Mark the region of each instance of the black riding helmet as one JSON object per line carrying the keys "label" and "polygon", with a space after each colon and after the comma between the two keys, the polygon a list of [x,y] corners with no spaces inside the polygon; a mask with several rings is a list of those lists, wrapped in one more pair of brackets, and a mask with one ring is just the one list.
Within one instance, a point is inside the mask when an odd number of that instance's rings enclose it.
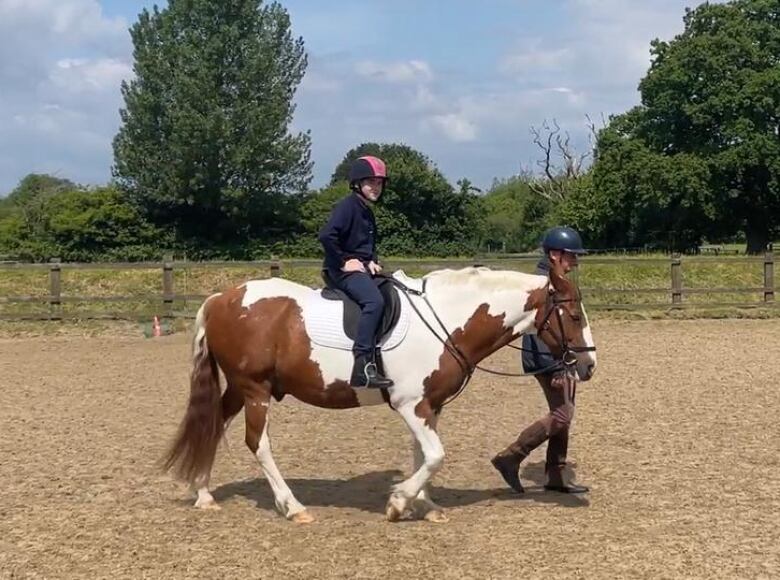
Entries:
{"label": "black riding helmet", "polygon": [[364,156],[357,159],[351,164],[348,175],[348,179],[351,189],[358,191],[358,183],[363,179],[374,177],[378,177],[382,179],[385,184],[389,181],[385,162],[377,157],[371,156]]}
{"label": "black riding helmet", "polygon": [[569,227],[560,226],[548,229],[542,240],[542,247],[545,252],[552,250],[560,250],[580,255],[588,253],[584,247],[581,237],[577,231]]}

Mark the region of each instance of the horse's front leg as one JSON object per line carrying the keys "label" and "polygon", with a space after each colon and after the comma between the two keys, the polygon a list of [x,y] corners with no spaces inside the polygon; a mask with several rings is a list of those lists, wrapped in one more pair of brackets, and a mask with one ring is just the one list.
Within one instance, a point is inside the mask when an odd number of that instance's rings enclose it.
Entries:
{"label": "horse's front leg", "polygon": [[[412,503],[413,512],[418,519],[425,519],[432,522],[440,523],[449,521],[442,507],[433,502],[430,496],[430,479],[420,491]],[[413,437],[413,471],[416,472],[424,463],[424,455],[419,441]],[[440,417],[440,412],[434,415],[428,425],[433,429],[436,430],[438,426],[438,421]]]}
{"label": "horse's front leg", "polygon": [[444,450],[438,435],[435,430],[436,416],[425,399],[407,403],[397,409],[409,428],[422,453],[422,463],[409,478],[393,487],[386,509],[386,514],[389,521],[397,521],[402,517],[435,473],[440,469],[444,459]]}

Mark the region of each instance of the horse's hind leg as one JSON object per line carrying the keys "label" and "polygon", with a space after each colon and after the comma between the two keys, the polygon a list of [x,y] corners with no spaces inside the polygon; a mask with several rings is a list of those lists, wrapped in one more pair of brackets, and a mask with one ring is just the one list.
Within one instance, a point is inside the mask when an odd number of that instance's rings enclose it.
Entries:
{"label": "horse's hind leg", "polygon": [[[226,432],[231,421],[244,405],[244,399],[243,394],[240,389],[228,382],[226,389],[221,398],[222,418],[224,425],[224,431]],[[204,509],[219,509],[218,505],[208,489],[210,477],[210,472],[200,475],[195,484],[197,498],[195,506]]]}
{"label": "horse's hind leg", "polygon": [[283,516],[297,523],[308,523],[314,520],[303,505],[296,499],[280,473],[273,459],[268,431],[268,415],[270,407],[271,390],[268,382],[254,384],[247,391],[245,400],[246,434],[246,444],[255,455],[260,463],[261,468],[273,491],[276,507]]}
{"label": "horse's hind leg", "polygon": [[224,424],[224,429],[226,434],[230,424],[235,416],[244,407],[244,395],[240,389],[229,382],[221,400],[222,406],[222,416]]}
{"label": "horse's hind leg", "polygon": [[[428,481],[420,491],[412,503],[413,512],[417,518],[435,522],[444,522],[448,520],[442,507],[433,502],[430,496],[430,481]],[[418,471],[422,466],[424,462],[424,455],[420,444],[416,437],[413,437],[413,468],[414,472]],[[435,414],[429,421],[429,426],[436,431],[439,417],[439,414]]]}

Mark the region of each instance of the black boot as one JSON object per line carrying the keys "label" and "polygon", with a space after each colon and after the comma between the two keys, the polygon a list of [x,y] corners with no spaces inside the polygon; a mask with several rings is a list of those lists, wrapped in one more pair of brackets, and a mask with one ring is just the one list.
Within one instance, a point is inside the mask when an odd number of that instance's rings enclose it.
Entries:
{"label": "black boot", "polygon": [[381,349],[379,347],[375,347],[374,354],[374,361],[376,365],[378,373],[382,376],[387,377],[383,362],[381,353]]}
{"label": "black boot", "polygon": [[379,388],[387,388],[393,386],[393,381],[388,379],[379,372],[376,364],[370,355],[363,353],[355,353],[355,361],[350,382],[351,386],[356,387]]}

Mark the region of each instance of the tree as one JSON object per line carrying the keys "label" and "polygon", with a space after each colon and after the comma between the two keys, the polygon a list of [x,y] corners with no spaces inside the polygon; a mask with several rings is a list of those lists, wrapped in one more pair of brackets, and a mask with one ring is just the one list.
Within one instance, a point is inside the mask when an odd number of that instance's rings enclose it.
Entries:
{"label": "tree", "polygon": [[117,180],[156,224],[175,228],[178,237],[210,244],[242,243],[248,239],[277,236],[293,228],[295,217],[291,196],[304,192],[311,177],[309,133],[290,134],[288,128],[295,108],[292,100],[307,63],[302,40],[291,37],[289,14],[276,2],[266,6],[259,0],[232,0],[225,2],[170,0],[166,9],[143,10],[132,30],[135,79],[122,85],[125,107],[121,112],[122,125],[114,140],[115,163],[113,172]]}
{"label": "tree", "polygon": [[711,231],[716,209],[710,189],[710,175],[706,163],[692,154],[665,155],[654,151],[642,140],[634,137],[637,122],[641,121],[642,111],[637,109],[614,119],[599,135],[598,160],[587,178],[581,179],[557,212],[560,220],[575,227],[584,233],[589,245],[603,247],[657,247],[672,250],[685,250],[699,244],[706,233]]}
{"label": "tree", "polygon": [[8,198],[12,204],[12,212],[0,218],[0,254],[23,260],[44,261],[52,257],[59,257],[67,261],[115,260],[131,260],[159,258],[163,248],[172,242],[144,219],[135,205],[127,201],[125,194],[112,186],[90,189],[78,186],[67,180],[45,175],[30,175],[24,178]]}
{"label": "tree", "polygon": [[594,137],[597,133],[595,123],[586,115],[589,132],[589,148],[583,153],[577,152],[571,143],[571,138],[569,132],[563,131],[555,118],[550,124],[546,119],[540,127],[530,127],[534,142],[542,153],[542,159],[536,162],[542,171],[542,178],[528,181],[532,191],[553,202],[564,201],[578,179],[587,172],[587,164],[594,154]]}
{"label": "tree", "polygon": [[543,231],[548,227],[553,204],[548,198],[539,195],[533,188],[534,178],[529,174],[521,174],[504,180],[496,181],[484,197],[482,203],[485,223],[484,228],[484,241],[488,249],[512,252],[533,250],[537,247]]}
{"label": "tree", "polygon": [[[762,252],[780,225],[780,58],[780,6],[775,0],[737,0],[724,4],[704,4],[684,14],[685,30],[670,42],[656,40],[651,44],[652,62],[648,74],[640,83],[642,105],[613,121],[617,128],[600,134],[594,180],[596,190],[607,188],[610,180],[614,194],[622,187],[623,203],[613,200],[614,205],[636,206],[630,216],[622,215],[612,227],[626,231],[644,226],[640,211],[663,211],[656,221],[670,217],[666,229],[694,227],[692,238],[727,236],[744,231],[748,253]],[[608,176],[623,167],[622,178]],[[628,166],[637,170],[629,176]]]}
{"label": "tree", "polygon": [[[0,219],[6,219],[13,220],[5,226],[6,231],[13,232],[17,237],[35,238],[44,234],[44,206],[52,198],[61,193],[82,188],[70,180],[46,174],[33,174],[24,177],[13,191],[0,203]],[[10,242],[13,236],[9,234],[7,238],[6,247]]]}
{"label": "tree", "polygon": [[57,255],[67,261],[159,259],[162,249],[170,242],[140,215],[136,207],[127,202],[122,192],[112,187],[102,187],[97,189],[64,191],[48,200],[44,207],[46,240],[57,249]]}

